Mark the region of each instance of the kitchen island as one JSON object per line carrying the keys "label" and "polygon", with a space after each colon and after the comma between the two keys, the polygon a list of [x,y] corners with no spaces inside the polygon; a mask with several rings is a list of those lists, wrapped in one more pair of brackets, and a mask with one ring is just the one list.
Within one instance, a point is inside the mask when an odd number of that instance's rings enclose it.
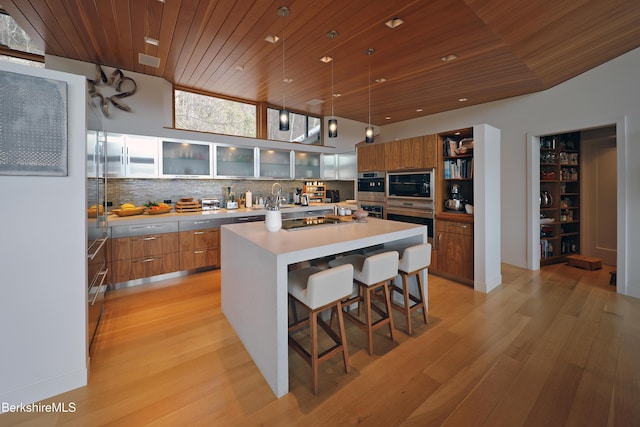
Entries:
{"label": "kitchen island", "polygon": [[[264,223],[233,224],[221,226],[221,274],[222,310],[277,397],[281,397],[288,392],[288,329],[287,278],[289,265],[371,247],[421,244],[427,242],[427,227],[408,223],[369,218],[365,223],[350,222],[274,232],[268,232]],[[422,283],[428,283],[425,276]],[[428,298],[426,288],[424,298]]]}

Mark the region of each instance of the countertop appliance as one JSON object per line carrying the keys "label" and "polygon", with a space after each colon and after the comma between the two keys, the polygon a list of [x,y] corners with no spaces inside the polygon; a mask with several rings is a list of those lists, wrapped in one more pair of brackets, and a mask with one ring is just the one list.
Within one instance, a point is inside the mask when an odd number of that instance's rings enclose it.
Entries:
{"label": "countertop appliance", "polygon": [[221,204],[219,199],[215,198],[203,197],[201,200],[201,209],[204,211],[214,210],[218,210],[221,208]]}
{"label": "countertop appliance", "polygon": [[330,203],[336,203],[340,202],[340,198],[339,191],[340,190],[334,189],[330,190],[326,190],[326,198],[328,198]]}
{"label": "countertop appliance", "polygon": [[429,170],[410,172],[391,172],[387,173],[387,179],[386,196],[388,200],[392,198],[406,198],[433,201],[434,197],[433,190],[434,181],[433,177],[434,173],[433,169]]}
{"label": "countertop appliance", "polygon": [[462,211],[465,209],[465,205],[463,197],[461,193],[461,189],[459,185],[454,183],[450,188],[450,198],[445,201],[445,209],[455,211]]}
{"label": "countertop appliance", "polygon": [[235,192],[231,191],[231,187],[227,187],[226,204],[226,209],[230,210],[234,209],[238,209],[239,205],[238,206],[238,201],[236,198]]}

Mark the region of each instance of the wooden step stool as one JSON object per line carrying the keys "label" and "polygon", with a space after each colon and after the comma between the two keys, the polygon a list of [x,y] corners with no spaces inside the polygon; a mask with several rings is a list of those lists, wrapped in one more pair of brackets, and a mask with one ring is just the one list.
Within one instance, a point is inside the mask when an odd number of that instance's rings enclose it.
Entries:
{"label": "wooden step stool", "polygon": [[588,270],[593,270],[602,269],[602,260],[597,258],[588,257],[580,255],[571,255],[567,257],[568,265],[571,266]]}

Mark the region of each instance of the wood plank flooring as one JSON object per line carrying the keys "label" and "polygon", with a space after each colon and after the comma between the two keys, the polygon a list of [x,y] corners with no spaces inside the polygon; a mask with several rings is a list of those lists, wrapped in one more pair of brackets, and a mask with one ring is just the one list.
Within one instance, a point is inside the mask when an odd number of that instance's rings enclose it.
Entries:
{"label": "wood plank flooring", "polygon": [[105,315],[94,348],[89,385],[55,397],[45,402],[75,402],[76,413],[0,414],[0,426],[189,426],[194,425],[219,426],[324,426],[335,425],[406,426],[640,426],[640,300],[616,294],[615,287],[608,285],[610,267],[591,272],[559,264],[534,272],[503,265],[503,285],[487,295],[436,276],[429,276],[429,325],[420,322],[420,313],[413,314],[414,336],[406,336],[402,316],[395,312],[397,343],[392,343],[381,328],[374,339],[375,356],[367,355],[365,335],[346,320],[352,371],[345,375],[341,357],[336,357],[320,366],[320,394],[312,395],[310,367],[296,354],[290,351],[290,394],[276,399],[220,310],[220,276],[217,270],[108,294]]}

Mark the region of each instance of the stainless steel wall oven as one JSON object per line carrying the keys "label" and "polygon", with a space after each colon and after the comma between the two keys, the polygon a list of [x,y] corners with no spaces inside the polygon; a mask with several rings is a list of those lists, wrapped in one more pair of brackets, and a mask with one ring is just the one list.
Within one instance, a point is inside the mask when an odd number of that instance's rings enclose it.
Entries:
{"label": "stainless steel wall oven", "polygon": [[423,202],[413,200],[389,199],[387,202],[386,219],[390,220],[413,223],[427,226],[428,230],[428,237],[433,239],[434,231],[434,206],[432,200],[431,202],[427,201]]}
{"label": "stainless steel wall oven", "polygon": [[434,201],[434,179],[433,181],[434,169],[429,170],[410,172],[391,172],[387,173],[386,185],[386,196],[388,200],[394,198],[405,198]]}
{"label": "stainless steel wall oven", "polygon": [[359,173],[357,183],[357,201],[367,201],[384,202],[385,194],[385,175],[381,172],[368,172],[364,173]]}
{"label": "stainless steel wall oven", "polygon": [[368,216],[381,219],[385,219],[385,213],[384,204],[380,203],[370,202],[359,202],[359,207],[368,212]]}

